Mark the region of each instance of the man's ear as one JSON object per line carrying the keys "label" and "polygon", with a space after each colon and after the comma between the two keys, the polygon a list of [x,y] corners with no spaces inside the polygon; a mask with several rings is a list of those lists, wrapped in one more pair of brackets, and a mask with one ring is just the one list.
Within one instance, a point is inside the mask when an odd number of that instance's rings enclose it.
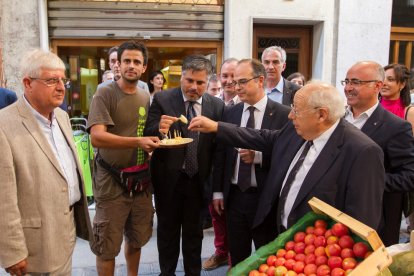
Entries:
{"label": "man's ear", "polygon": [[143,65],[143,68],[142,73],[146,73],[145,72],[147,68],[147,65]]}
{"label": "man's ear", "polygon": [[322,107],[323,108],[319,108],[318,110],[319,114],[319,120],[320,122],[327,121],[328,119],[329,113],[327,109]]}
{"label": "man's ear", "polygon": [[23,85],[25,88],[29,88],[31,85],[31,79],[27,77],[24,77],[22,83],[23,81]]}

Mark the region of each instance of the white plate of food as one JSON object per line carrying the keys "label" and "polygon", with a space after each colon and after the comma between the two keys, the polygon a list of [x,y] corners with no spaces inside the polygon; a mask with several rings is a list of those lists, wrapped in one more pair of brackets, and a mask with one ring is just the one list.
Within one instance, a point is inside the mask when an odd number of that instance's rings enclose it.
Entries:
{"label": "white plate of food", "polygon": [[185,146],[193,141],[193,139],[192,138],[174,137],[176,138],[166,139],[162,139],[160,142],[160,148],[176,148],[185,147]]}

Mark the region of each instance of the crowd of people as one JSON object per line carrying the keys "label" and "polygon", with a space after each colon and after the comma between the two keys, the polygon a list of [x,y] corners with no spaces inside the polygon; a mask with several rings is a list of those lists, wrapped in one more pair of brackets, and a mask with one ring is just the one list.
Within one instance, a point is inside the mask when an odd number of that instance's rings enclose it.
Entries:
{"label": "crowd of people", "polygon": [[[89,217],[82,173],[72,137],[68,115],[59,108],[64,100],[66,79],[64,63],[53,53],[41,50],[31,51],[24,57],[21,70],[24,93],[17,101],[7,93],[7,107],[0,111],[1,188],[0,264],[10,275],[71,275],[72,254],[77,236],[89,241],[99,275],[115,275],[115,258],[120,252],[123,240],[128,275],[137,275],[142,248],[151,237],[154,211],[158,218],[157,236],[160,276],[175,275],[181,247],[185,275],[200,275],[202,269],[210,270],[226,264],[231,268],[252,254],[252,242],[256,249],[268,243],[295,223],[310,210],[308,200],[317,197],[376,230],[386,246],[398,243],[402,213],[408,216],[413,213],[414,167],[413,109],[410,104],[410,71],[401,64],[381,65],[373,61],[358,61],[348,69],[343,81],[346,103],[338,90],[329,83],[316,80],[306,81],[304,76],[298,72],[285,79],[282,75],[286,67],[286,51],[277,45],[264,49],[261,60],[231,58],[224,60],[218,73],[214,74],[210,60],[200,55],[190,55],[183,59],[180,86],[163,91],[165,79],[161,71],[152,71],[147,83],[140,80],[147,67],[148,51],[144,44],[130,41],[110,49],[108,53],[110,67],[91,102],[87,128],[96,152],[93,171],[93,189],[97,212],[92,222]],[[210,212],[215,235],[215,252],[202,263],[201,256],[205,208]],[[194,140],[182,148],[161,146],[160,140],[172,133]]]}

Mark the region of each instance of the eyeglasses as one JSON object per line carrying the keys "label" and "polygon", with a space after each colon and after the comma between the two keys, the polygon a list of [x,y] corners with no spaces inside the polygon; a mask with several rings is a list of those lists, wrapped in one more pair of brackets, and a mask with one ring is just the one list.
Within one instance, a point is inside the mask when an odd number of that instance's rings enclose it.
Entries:
{"label": "eyeglasses", "polygon": [[313,110],[319,109],[321,107],[315,107],[302,110],[303,111],[298,111],[293,104],[290,104],[291,108],[290,112],[292,112],[295,116],[296,117],[301,117],[301,113],[302,114],[308,111]]}
{"label": "eyeglasses", "polygon": [[55,86],[60,82],[62,82],[66,88],[67,87],[70,85],[70,79],[68,78],[46,78],[48,79],[36,78],[30,77],[30,79],[35,80],[39,80],[43,82],[46,86],[50,87]]}
{"label": "eyeglasses", "polygon": [[239,79],[241,80],[231,82],[232,87],[233,86],[237,86],[236,85],[240,86],[240,87],[245,85],[250,81],[257,78],[261,77],[261,75],[248,79]]}
{"label": "eyeglasses", "polygon": [[348,85],[357,86],[361,86],[362,84],[374,82],[378,82],[378,80],[364,80],[354,79],[348,80],[350,79],[344,79],[346,80],[342,80],[341,83],[344,86]]}

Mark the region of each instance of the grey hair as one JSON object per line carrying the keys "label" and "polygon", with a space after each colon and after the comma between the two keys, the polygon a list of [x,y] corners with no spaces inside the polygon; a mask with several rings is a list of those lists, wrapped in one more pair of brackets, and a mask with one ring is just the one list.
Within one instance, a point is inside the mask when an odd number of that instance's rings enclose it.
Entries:
{"label": "grey hair", "polygon": [[263,56],[269,52],[274,51],[276,51],[280,53],[281,57],[281,62],[284,63],[286,62],[287,57],[286,52],[282,47],[278,46],[270,46],[263,51],[262,56],[262,63],[263,61]]}
{"label": "grey hair", "polygon": [[210,78],[208,83],[207,88],[208,89],[211,83],[216,83],[220,81],[217,75],[216,74],[212,74]]}
{"label": "grey hair", "polygon": [[212,64],[210,60],[201,55],[189,55],[191,56],[186,56],[183,60],[182,71],[183,73],[188,70],[197,71],[206,71],[208,78],[209,78],[213,71]]}
{"label": "grey hair", "polygon": [[310,94],[308,101],[308,106],[315,108],[324,107],[328,109],[328,119],[330,122],[334,122],[341,118],[345,115],[345,107],[344,100],[337,89],[333,86],[331,84],[316,80],[311,80],[313,81],[308,82],[306,86],[311,85],[315,87]]}
{"label": "grey hair", "polygon": [[31,77],[35,78],[40,77],[41,70],[46,69],[57,70],[61,70],[65,71],[65,65],[61,59],[55,54],[51,52],[40,49],[35,49],[29,51],[24,54],[20,62],[21,66],[21,72],[24,77]]}

